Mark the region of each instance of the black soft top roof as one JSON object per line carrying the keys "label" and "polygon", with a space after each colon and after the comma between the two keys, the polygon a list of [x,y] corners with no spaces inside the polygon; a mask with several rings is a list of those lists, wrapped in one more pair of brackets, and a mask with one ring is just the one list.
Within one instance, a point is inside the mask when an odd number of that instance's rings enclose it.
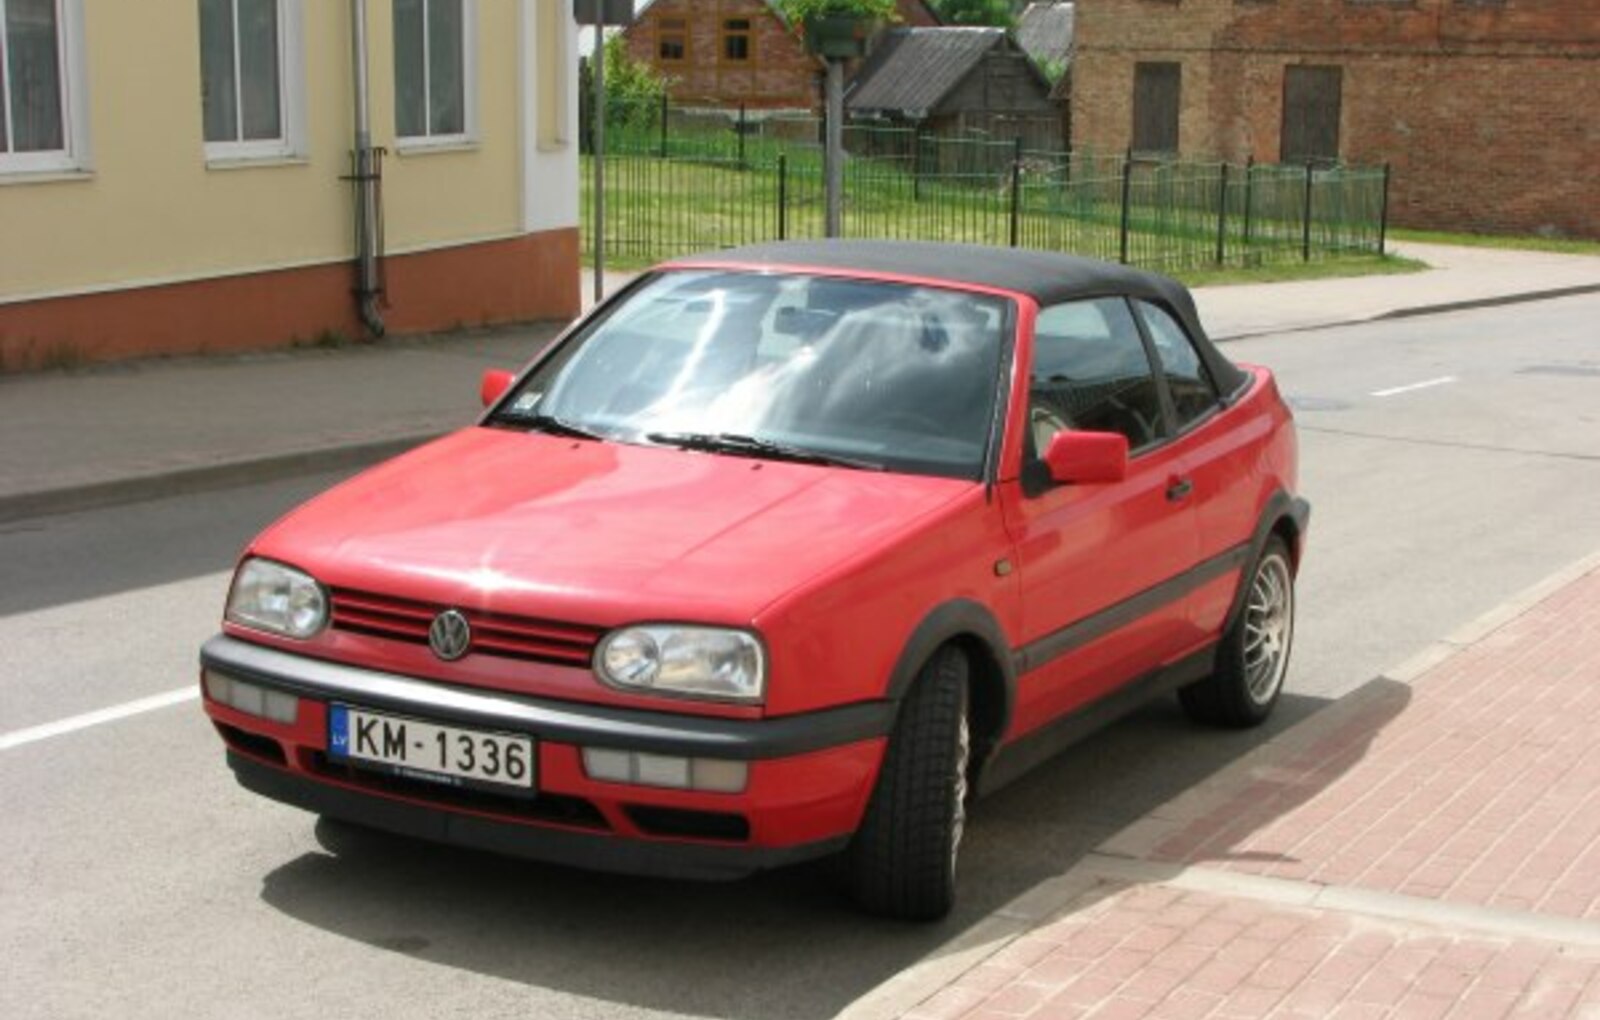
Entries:
{"label": "black soft top roof", "polygon": [[1234,393],[1246,380],[1245,374],[1225,358],[1204,333],[1191,295],[1182,284],[1158,274],[1080,256],[1027,249],[916,241],[832,240],[774,242],[741,247],[677,261],[685,263],[708,261],[892,273],[981,285],[1028,295],[1043,307],[1069,300],[1113,296],[1139,297],[1166,307],[1185,325],[1223,394]]}

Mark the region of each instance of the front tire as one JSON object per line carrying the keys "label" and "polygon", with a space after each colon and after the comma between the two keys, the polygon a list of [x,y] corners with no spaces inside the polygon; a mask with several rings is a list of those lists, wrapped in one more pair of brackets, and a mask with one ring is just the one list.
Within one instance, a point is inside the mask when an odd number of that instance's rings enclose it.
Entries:
{"label": "front tire", "polygon": [[957,647],[945,646],[924,665],[905,700],[863,821],[845,855],[846,875],[853,897],[868,912],[908,920],[931,921],[946,916],[954,904],[956,861],[965,825],[965,805],[971,742],[968,706],[969,661]]}
{"label": "front tire", "polygon": [[1295,608],[1294,571],[1287,544],[1278,535],[1272,535],[1247,576],[1244,607],[1220,644],[1214,674],[1179,690],[1180,701],[1191,718],[1199,722],[1236,728],[1256,727],[1270,716],[1281,694],[1292,647]]}

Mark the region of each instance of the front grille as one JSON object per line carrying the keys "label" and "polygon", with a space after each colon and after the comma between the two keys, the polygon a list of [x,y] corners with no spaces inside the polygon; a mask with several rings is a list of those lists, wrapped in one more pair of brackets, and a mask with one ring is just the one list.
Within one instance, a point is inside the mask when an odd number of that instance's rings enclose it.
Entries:
{"label": "front grille", "polygon": [[[472,628],[471,653],[564,665],[587,666],[603,631],[591,626],[460,609]],[[416,644],[427,644],[431,621],[447,607],[346,589],[335,589],[331,594],[331,626],[337,629]]]}
{"label": "front grille", "polygon": [[521,821],[533,821],[586,829],[606,831],[611,828],[593,803],[582,798],[541,792],[533,798],[500,794],[480,788],[457,787],[399,775],[360,768],[333,761],[320,751],[310,755],[311,771],[320,776],[376,792],[388,793],[449,808],[476,810]]}

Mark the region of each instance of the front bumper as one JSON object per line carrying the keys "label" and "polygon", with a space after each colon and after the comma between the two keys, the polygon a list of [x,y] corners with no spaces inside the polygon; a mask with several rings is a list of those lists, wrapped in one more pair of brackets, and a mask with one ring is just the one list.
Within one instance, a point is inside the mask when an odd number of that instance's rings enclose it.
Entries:
{"label": "front bumper", "polygon": [[[863,702],[803,715],[764,719],[728,719],[601,706],[481,691],[314,659],[218,635],[201,649],[201,668],[298,698],[293,722],[276,722],[206,699],[205,707],[228,746],[228,760],[241,784],[257,793],[311,811],[402,834],[530,858],[607,870],[697,878],[733,877],[839,850],[856,827],[871,791],[895,708],[889,701]],[[352,768],[327,757],[327,706],[337,702],[443,723],[528,734],[537,740],[538,792],[532,800],[499,798]],[[729,795],[591,780],[581,766],[584,747],[749,762],[746,791]]]}

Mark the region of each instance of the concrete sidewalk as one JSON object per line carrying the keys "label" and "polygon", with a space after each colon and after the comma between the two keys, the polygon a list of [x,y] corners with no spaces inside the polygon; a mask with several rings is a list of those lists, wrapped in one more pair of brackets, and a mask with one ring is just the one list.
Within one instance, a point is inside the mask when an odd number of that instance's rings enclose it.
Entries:
{"label": "concrete sidewalk", "polygon": [[948,947],[846,1009],[849,1020],[992,1020],[1024,1018],[1391,1017],[1600,1017],[1600,744],[1600,555],[1594,555],[1522,595],[1378,680],[1271,740],[1111,838],[1064,875],[1029,892]]}
{"label": "concrete sidewalk", "polygon": [[[398,340],[333,349],[308,349],[225,357],[169,359],[0,378],[0,522],[372,462],[472,421],[478,410],[477,385],[483,368],[520,366],[557,333],[559,323]],[[1325,326],[1486,301],[1508,301],[1580,288],[1600,289],[1600,258],[1498,250],[1402,245],[1400,249],[1439,268],[1417,274],[1211,288],[1196,291],[1207,329],[1218,338]],[[627,274],[607,274],[609,290],[623,285]],[[592,295],[592,278],[585,274],[584,299]]]}

